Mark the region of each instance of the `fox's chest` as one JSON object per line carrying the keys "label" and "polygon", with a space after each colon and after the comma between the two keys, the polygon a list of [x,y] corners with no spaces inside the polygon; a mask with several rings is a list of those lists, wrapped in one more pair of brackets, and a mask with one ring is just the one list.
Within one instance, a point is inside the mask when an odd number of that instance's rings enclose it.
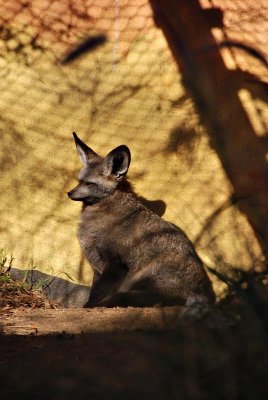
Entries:
{"label": "fox's chest", "polygon": [[79,224],[78,234],[78,238],[81,246],[84,251],[90,251],[94,248],[101,247],[101,248],[106,246],[105,245],[106,230],[100,228],[88,223],[84,221],[80,221],[82,222]]}
{"label": "fox's chest", "polygon": [[99,272],[107,267],[120,257],[120,246],[118,246],[117,239],[114,234],[112,227],[107,224],[103,223],[93,224],[92,221],[85,221],[81,220],[78,231],[78,238],[83,252],[93,268],[99,270]]}
{"label": "fox's chest", "polygon": [[80,243],[83,248],[95,246],[107,251],[112,250],[119,252],[122,247],[124,247],[124,242],[127,242],[131,236],[130,231],[130,224],[127,217],[123,218],[122,213],[118,215],[118,213],[112,212],[104,214],[102,213],[93,213],[93,212],[81,216],[78,232]]}

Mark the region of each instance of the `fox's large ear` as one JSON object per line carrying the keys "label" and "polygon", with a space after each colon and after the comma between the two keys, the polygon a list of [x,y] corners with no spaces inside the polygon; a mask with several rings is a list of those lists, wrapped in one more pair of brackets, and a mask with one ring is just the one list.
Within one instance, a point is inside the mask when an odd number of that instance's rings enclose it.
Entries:
{"label": "fox's large ear", "polygon": [[131,159],[131,155],[129,150],[127,146],[123,145],[117,147],[108,154],[105,158],[103,162],[105,167],[104,170],[105,175],[109,176],[111,175],[115,176],[117,180],[118,180],[122,179],[125,174],[127,173],[130,163]]}
{"label": "fox's large ear", "polygon": [[84,165],[87,165],[90,160],[94,158],[99,158],[99,156],[90,148],[79,138],[75,132],[73,132],[73,134],[76,146],[80,159]]}

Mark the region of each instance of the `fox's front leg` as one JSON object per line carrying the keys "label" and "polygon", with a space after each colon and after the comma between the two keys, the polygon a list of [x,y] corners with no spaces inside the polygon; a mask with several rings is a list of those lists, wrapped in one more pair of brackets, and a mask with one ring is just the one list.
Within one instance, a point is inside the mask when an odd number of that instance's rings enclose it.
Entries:
{"label": "fox's front leg", "polygon": [[94,303],[94,299],[97,297],[98,287],[98,283],[100,279],[102,274],[98,271],[94,270],[96,271],[93,271],[93,277],[92,284],[90,292],[89,300],[87,302],[84,307],[92,307]]}
{"label": "fox's front leg", "polygon": [[114,262],[114,263],[106,268],[102,274],[101,274],[96,271],[94,273],[93,282],[91,291],[89,299],[85,306],[85,307],[89,307],[102,306],[105,302],[105,298],[111,297],[117,290],[121,284],[127,274],[128,270],[123,264]]}

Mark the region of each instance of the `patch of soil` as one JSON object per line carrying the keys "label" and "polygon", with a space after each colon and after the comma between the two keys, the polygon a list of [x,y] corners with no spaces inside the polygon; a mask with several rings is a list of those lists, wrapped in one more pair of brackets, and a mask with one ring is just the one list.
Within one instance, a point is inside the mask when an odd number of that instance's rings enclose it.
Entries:
{"label": "patch of soil", "polygon": [[[162,326],[161,331],[157,330],[158,324],[145,330],[145,323],[137,328],[137,320],[140,312],[131,308],[127,309],[59,310],[44,310],[46,301],[28,289],[10,287],[10,294],[4,286],[3,305],[13,310],[11,314],[3,318],[14,322],[15,333],[21,317],[33,324],[45,319],[45,326],[57,332],[60,326],[64,327],[68,315],[74,326],[78,326],[83,318],[92,322],[99,330],[74,334],[57,333],[42,335],[0,335],[0,374],[1,378],[0,393],[1,400],[25,399],[44,400],[74,400],[92,399],[96,400],[143,399],[163,400],[248,399],[262,400],[268,398],[267,374],[268,362],[267,312],[268,298],[267,288],[258,282],[234,293],[225,302],[198,320],[189,318],[179,319],[172,325]],[[152,321],[155,315],[160,315],[154,308],[140,311],[147,321]],[[106,332],[102,328],[112,316],[117,318]]]}
{"label": "patch of soil", "polygon": [[262,332],[257,329],[254,322],[241,327],[208,328],[199,323],[179,323],[176,330],[159,332],[151,331],[117,332],[103,332],[73,335],[19,336],[14,335],[2,336],[0,340],[0,364],[1,384],[0,391],[1,399],[65,400],[82,399],[110,399],[152,399],[157,400],[198,399],[267,399],[268,392],[266,383],[268,354],[266,340]]}

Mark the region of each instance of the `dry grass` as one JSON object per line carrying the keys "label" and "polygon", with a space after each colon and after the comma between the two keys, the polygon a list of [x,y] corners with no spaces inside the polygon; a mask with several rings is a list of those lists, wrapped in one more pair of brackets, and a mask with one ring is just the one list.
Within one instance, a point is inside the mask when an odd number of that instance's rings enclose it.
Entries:
{"label": "dry grass", "polygon": [[26,275],[24,280],[16,280],[16,281],[12,279],[9,272],[12,266],[13,261],[13,257],[8,255],[2,250],[0,253],[0,315],[7,314],[12,310],[16,308],[50,308],[54,307],[45,294],[42,290],[32,289],[30,285],[26,281]]}

